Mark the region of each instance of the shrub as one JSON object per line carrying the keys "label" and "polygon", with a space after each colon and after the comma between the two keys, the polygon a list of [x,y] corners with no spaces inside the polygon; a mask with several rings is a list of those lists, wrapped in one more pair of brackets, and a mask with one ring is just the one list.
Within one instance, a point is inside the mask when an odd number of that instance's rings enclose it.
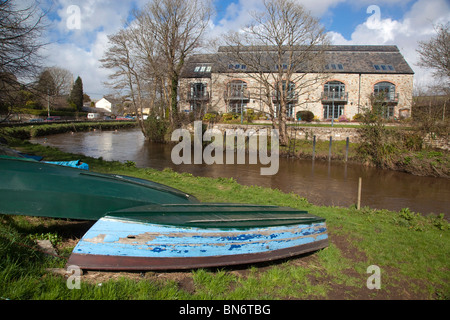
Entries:
{"label": "shrub", "polygon": [[164,142],[164,137],[167,132],[169,127],[169,123],[167,120],[163,119],[159,119],[153,114],[151,114],[145,122],[146,135],[147,137],[150,141],[159,142]]}
{"label": "shrub", "polygon": [[338,120],[340,122],[349,122],[349,120],[345,115],[341,115]]}
{"label": "shrub", "polygon": [[251,122],[256,119],[256,115],[253,109],[247,109],[245,113],[245,119],[247,122]]}
{"label": "shrub", "polygon": [[363,115],[359,113],[357,114],[355,114],[352,121],[359,122],[361,122],[363,119]]}
{"label": "shrub", "polygon": [[236,120],[240,119],[240,114],[233,112],[229,113],[226,113],[222,115],[222,119],[225,123],[234,122],[232,121]]}
{"label": "shrub", "polygon": [[220,118],[220,116],[216,113],[212,112],[210,113],[206,113],[203,118],[203,121],[213,123],[217,122]]}
{"label": "shrub", "polygon": [[310,122],[314,120],[314,116],[313,112],[305,110],[301,110],[303,111],[298,111],[296,114],[296,118],[303,121]]}

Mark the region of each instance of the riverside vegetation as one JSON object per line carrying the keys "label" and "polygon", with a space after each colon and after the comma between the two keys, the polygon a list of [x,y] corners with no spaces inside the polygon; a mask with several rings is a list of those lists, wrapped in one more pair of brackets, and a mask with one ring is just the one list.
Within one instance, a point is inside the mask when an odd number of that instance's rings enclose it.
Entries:
{"label": "riverside vegetation", "polygon": [[[357,211],[354,205],[348,208],[315,206],[299,195],[261,187],[239,185],[234,179],[197,177],[187,173],[176,173],[169,169],[160,171],[148,168],[138,169],[131,160],[125,163],[111,162],[62,152],[54,148],[31,144],[25,141],[9,138],[10,146],[23,152],[44,156],[46,160],[70,160],[77,158],[89,164],[92,171],[128,175],[151,180],[171,186],[192,194],[204,202],[226,202],[277,205],[303,209],[327,219],[330,241],[329,248],[308,255],[271,263],[253,265],[240,268],[205,269],[182,272],[111,273],[88,272],[82,276],[81,288],[68,290],[65,277],[48,272],[48,268],[63,268],[70,253],[77,241],[92,224],[87,222],[3,215],[0,218],[0,299],[241,299],[450,299],[450,275],[448,261],[450,250],[450,232],[449,225],[442,215],[423,216],[406,208],[398,212],[365,208]],[[381,271],[381,289],[368,290],[367,285],[367,267],[377,265]],[[59,257],[47,256],[36,250],[35,239],[50,239],[57,250]]]}

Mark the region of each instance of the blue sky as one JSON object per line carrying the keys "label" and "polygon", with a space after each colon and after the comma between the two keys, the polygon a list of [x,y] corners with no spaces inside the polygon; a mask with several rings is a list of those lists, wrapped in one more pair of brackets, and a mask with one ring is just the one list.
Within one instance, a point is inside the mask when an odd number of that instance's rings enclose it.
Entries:
{"label": "blue sky", "polygon": [[[434,35],[433,23],[446,23],[450,21],[450,0],[296,0],[321,21],[333,44],[393,44],[398,46],[410,65],[416,73],[415,80],[416,86],[431,82],[430,71],[420,69],[416,65],[418,59],[416,51],[418,41],[426,41]],[[50,27],[46,37],[51,43],[45,53],[47,57],[46,64],[50,66],[58,66],[70,70],[76,79],[78,75],[82,77],[85,91],[94,99],[99,99],[111,91],[104,86],[109,71],[101,68],[99,61],[102,57],[107,46],[107,36],[115,33],[123,27],[125,21],[130,19],[130,13],[133,8],[142,8],[149,0],[40,0],[43,8],[51,8],[48,17]],[[223,32],[239,29],[249,22],[249,11],[263,9],[262,0],[212,0],[217,13],[211,23],[211,29],[207,31],[210,36],[218,36]],[[72,10],[78,8],[78,12]]]}

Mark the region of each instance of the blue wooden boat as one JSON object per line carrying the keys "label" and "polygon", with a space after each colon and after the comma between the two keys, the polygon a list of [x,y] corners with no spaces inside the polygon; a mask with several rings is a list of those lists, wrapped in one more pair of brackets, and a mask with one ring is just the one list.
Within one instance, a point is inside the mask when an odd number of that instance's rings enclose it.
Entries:
{"label": "blue wooden boat", "polygon": [[285,207],[238,204],[201,203],[194,197],[181,191],[150,181],[119,175],[100,174],[84,170],[17,157],[13,155],[0,155],[0,213],[33,216],[90,220],[97,221],[78,243],[68,261],[68,265],[78,265],[81,269],[106,270],[171,270],[227,266],[254,263],[285,258],[321,249],[329,245],[325,219],[312,215],[307,212]]}
{"label": "blue wooden boat", "polygon": [[78,243],[71,254],[68,265],[76,265],[82,269],[109,270],[171,270],[238,265],[269,261],[286,258],[321,249],[329,245],[325,219],[291,208],[238,204],[221,204],[203,203],[199,204],[158,205],[137,207],[111,213],[100,219],[88,231]]}

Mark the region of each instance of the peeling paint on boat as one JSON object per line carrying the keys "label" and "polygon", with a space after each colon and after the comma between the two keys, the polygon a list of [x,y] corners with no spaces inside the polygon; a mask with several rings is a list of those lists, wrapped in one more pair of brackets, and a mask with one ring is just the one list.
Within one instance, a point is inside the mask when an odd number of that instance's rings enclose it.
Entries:
{"label": "peeling paint on boat", "polygon": [[135,223],[107,217],[99,220],[78,243],[73,252],[77,254],[94,255],[167,258],[176,257],[196,257],[247,254],[285,249],[290,247],[299,246],[328,238],[325,222],[304,225],[300,224],[296,225],[259,228],[252,228],[245,230],[234,229],[222,230],[182,227],[184,228],[165,225]]}

